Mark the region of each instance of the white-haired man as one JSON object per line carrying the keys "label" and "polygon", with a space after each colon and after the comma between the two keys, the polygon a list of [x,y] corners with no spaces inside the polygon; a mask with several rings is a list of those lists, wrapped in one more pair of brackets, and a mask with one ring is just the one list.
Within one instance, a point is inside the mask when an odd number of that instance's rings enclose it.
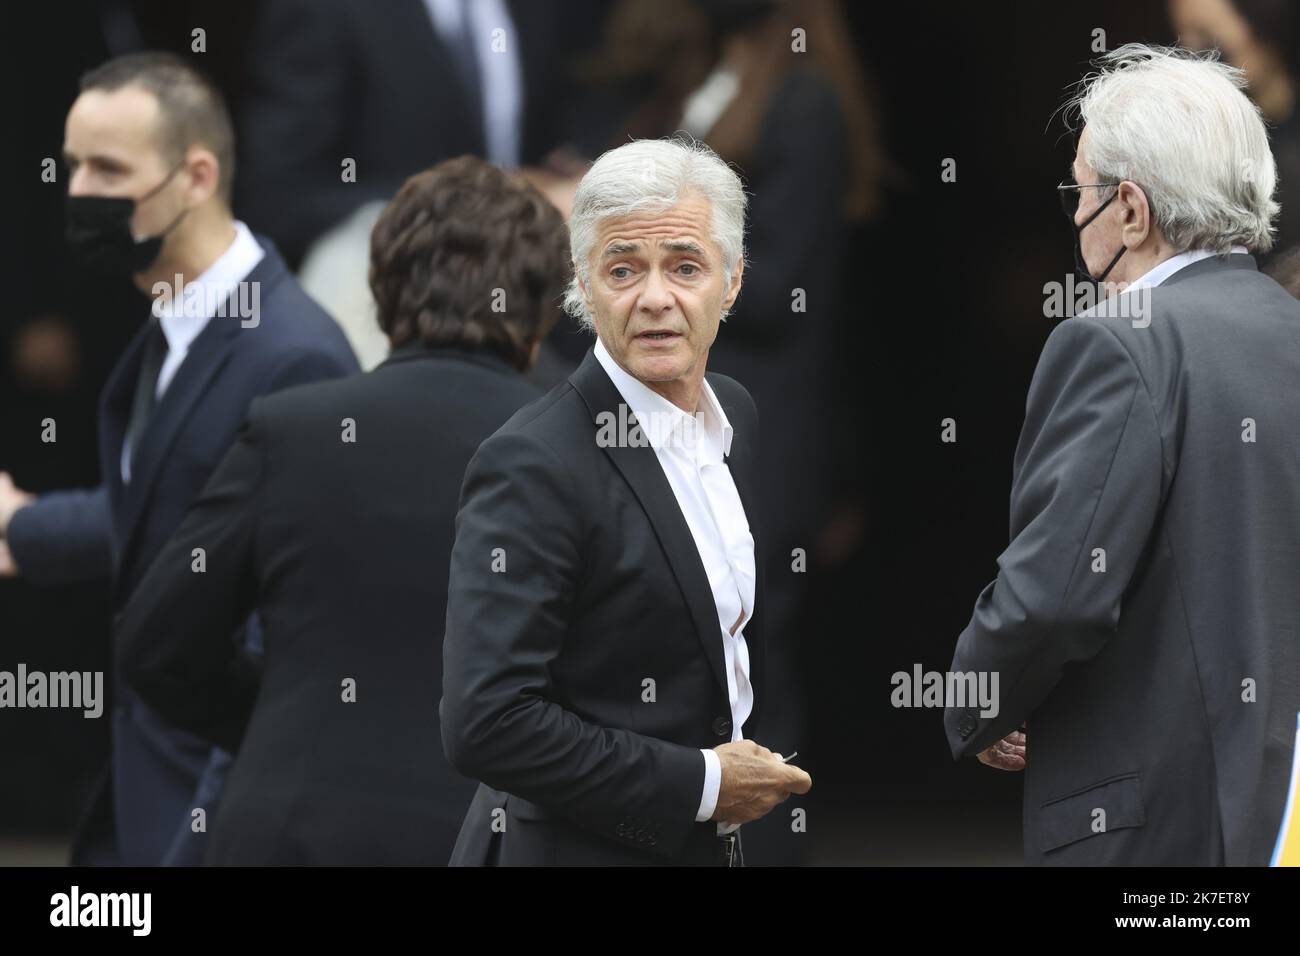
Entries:
{"label": "white-haired man", "polygon": [[745,195],[736,173],[702,144],[658,140],[631,142],[597,159],[578,187],[569,225],[575,275],[565,305],[598,335],[594,348],[568,380],[516,415],[482,445],[466,471],[450,572],[441,709],[443,745],[457,770],[483,782],[462,828],[452,864],[741,864],[739,828],[811,786],[810,776],[752,740],[762,699],[762,570],[756,558],[756,408],[746,389],[727,377],[705,373],[709,350],[742,284]]}
{"label": "white-haired man", "polygon": [[1257,268],[1250,253],[1271,247],[1276,173],[1263,124],[1233,68],[1184,50],[1129,45],[1108,54],[1071,101],[1083,123],[1070,183],[1065,183],[1082,267],[1094,278],[1122,284],[1142,308],[1099,308],[1058,325],[1046,343],[1032,383],[1014,467],[1010,543],[957,644],[952,671],[1000,673],[999,707],[949,706],[945,723],[951,750],[1006,770],[1024,770],[1024,849],[1027,862],[1043,864],[1266,864],[1282,814],[1300,693],[1300,322],[1300,305]]}

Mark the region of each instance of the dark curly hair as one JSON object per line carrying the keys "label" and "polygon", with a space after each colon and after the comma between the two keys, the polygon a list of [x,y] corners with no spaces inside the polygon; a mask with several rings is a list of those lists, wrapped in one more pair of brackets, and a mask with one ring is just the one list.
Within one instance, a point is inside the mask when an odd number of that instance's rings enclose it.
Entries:
{"label": "dark curly hair", "polygon": [[441,163],[408,179],[381,215],[372,231],[369,281],[376,301],[378,322],[395,350],[417,340],[427,347],[492,348],[523,372],[529,367],[533,346],[551,330],[560,316],[559,300],[569,277],[570,259],[567,228],[559,211],[533,186],[485,161],[471,156],[461,156]]}

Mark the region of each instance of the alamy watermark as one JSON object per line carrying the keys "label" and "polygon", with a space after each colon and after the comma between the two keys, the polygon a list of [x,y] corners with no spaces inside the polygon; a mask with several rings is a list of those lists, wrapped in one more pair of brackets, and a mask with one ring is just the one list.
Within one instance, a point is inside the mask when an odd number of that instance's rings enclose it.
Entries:
{"label": "alamy watermark", "polygon": [[51,896],[50,925],[54,927],[130,927],[134,936],[148,936],[151,931],[151,892],[114,893],[104,892],[82,892],[75,883],[67,893],[57,893]]}
{"label": "alamy watermark", "polygon": [[913,664],[912,672],[897,671],[890,677],[894,689],[891,693],[891,704],[896,708],[961,708],[976,705],[980,707],[980,715],[985,718],[996,717],[999,712],[999,673],[995,671],[947,672],[923,671],[921,663]]}
{"label": "alamy watermark", "polygon": [[260,323],[260,281],[242,281],[235,283],[191,283],[185,286],[182,274],[176,274],[172,283],[158,281],[152,287],[155,310],[165,310],[195,318],[215,318],[238,317],[242,328],[256,328]]}
{"label": "alamy watermark", "polygon": [[699,418],[683,412],[654,411],[642,414],[631,411],[625,403],[619,403],[617,413],[607,410],[599,412],[596,417],[596,442],[598,447],[609,448],[642,447],[646,446],[679,448],[689,451],[695,449],[702,440],[704,430]]}
{"label": "alamy watermark", "polygon": [[1043,313],[1046,318],[1067,318],[1086,313],[1089,317],[1130,319],[1134,328],[1147,328],[1151,322],[1151,285],[1140,285],[1133,287],[1126,283],[1083,281],[1068,273],[1064,282],[1053,281],[1043,284],[1044,305]]}
{"label": "alamy watermark", "polygon": [[103,713],[103,672],[29,671],[24,663],[19,663],[15,672],[0,669],[0,708],[59,708],[82,709],[85,719],[97,719]]}

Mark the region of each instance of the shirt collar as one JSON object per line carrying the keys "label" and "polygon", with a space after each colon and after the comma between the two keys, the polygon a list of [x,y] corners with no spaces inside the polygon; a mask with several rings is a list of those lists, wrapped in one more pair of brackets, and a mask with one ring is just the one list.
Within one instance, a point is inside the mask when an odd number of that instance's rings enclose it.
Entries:
{"label": "shirt collar", "polygon": [[178,294],[173,278],[170,291],[154,299],[151,310],[159,320],[170,350],[186,351],[207,324],[225,304],[230,295],[252,271],[266,254],[243,221],[235,221],[235,237],[231,244],[217,260],[195,279],[186,283]]}
{"label": "shirt collar", "polygon": [[710,460],[719,461],[729,455],[733,437],[733,429],[707,378],[703,380],[699,405],[695,416],[690,415],[631,375],[614,360],[598,336],[593,352],[635,417],[651,446],[657,451],[667,447],[680,447],[697,455],[701,452],[709,453]]}
{"label": "shirt collar", "polygon": [[[1179,253],[1159,263],[1153,268],[1130,284],[1126,289],[1133,289],[1145,286],[1152,287],[1159,286],[1175,273],[1188,266],[1216,254],[1212,249],[1200,248]],[[1233,245],[1230,250],[1230,254],[1248,254],[1249,250],[1244,245]]]}

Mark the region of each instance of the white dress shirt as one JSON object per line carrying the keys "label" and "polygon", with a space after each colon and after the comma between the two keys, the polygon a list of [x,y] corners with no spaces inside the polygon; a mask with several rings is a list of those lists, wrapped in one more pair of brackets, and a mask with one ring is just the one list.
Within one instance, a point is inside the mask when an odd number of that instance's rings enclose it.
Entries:
{"label": "white dress shirt", "polygon": [[[1162,261],[1142,276],[1132,282],[1124,291],[1128,291],[1142,287],[1155,287],[1160,285],[1176,272],[1194,263],[1217,254],[1213,251],[1208,249],[1197,249],[1182,252]],[[1249,250],[1244,245],[1233,245],[1230,250],[1230,254],[1248,254]]]}
{"label": "white dress shirt", "polygon": [[[219,309],[225,308],[226,300],[264,257],[265,252],[244,223],[235,221],[235,239],[224,253],[206,270],[195,279],[186,283],[178,296],[174,287],[169,294],[157,297],[152,304],[152,312],[158,318],[168,349],[158,375],[155,397],[160,400],[179,369],[192,345]],[[122,478],[125,484],[130,482],[131,446],[129,435],[123,443],[121,462]]]}
{"label": "white dress shirt", "polygon": [[[742,727],[754,708],[754,692],[749,679],[749,654],[743,630],[754,614],[756,567],[754,541],[735,483],[724,459],[730,450],[733,430],[707,379],[703,382],[698,412],[693,417],[622,369],[598,339],[593,352],[640,425],[666,476],[695,542],[713,594],[724,654],[733,741],[742,740]],[[715,751],[704,748],[705,780],[696,822],[708,821],[715,811],[721,783],[721,763]],[[731,832],[739,825],[718,823],[718,833]]]}

